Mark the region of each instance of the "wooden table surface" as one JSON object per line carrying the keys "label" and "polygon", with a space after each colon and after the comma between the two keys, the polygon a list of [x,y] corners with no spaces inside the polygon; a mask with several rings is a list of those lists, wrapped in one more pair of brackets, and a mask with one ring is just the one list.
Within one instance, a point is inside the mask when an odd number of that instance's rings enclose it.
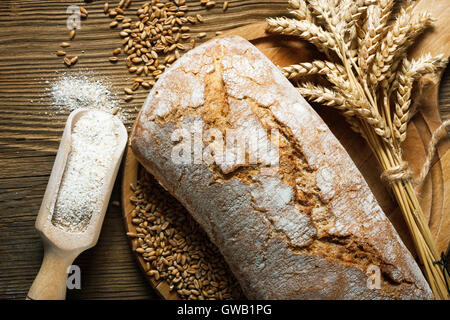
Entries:
{"label": "wooden table surface", "polygon": [[[88,1],[26,0],[16,1],[1,0],[0,5],[0,299],[24,299],[41,263],[43,252],[42,244],[34,228],[34,224],[52,167],[67,114],[49,115],[53,112],[46,89],[58,76],[57,72],[68,71],[55,54],[61,41],[68,41],[68,31],[66,27],[66,10],[69,5],[84,5],[89,12],[88,20],[82,20],[81,28],[68,51],[79,56],[79,63],[69,71],[89,70],[111,82],[115,91],[123,98],[123,87],[131,84],[133,79],[128,73],[123,62],[112,64],[107,60],[113,49],[120,46],[121,41],[117,33],[109,28],[110,19],[102,13],[104,1]],[[68,290],[68,299],[125,299],[158,298],[138,268],[128,244],[119,207],[109,205],[98,245],[84,253],[74,262],[82,269],[82,290]],[[197,1],[187,1],[190,13],[201,13],[206,21],[193,27],[193,32],[207,32],[210,39],[216,31],[225,30],[261,20],[267,17],[287,14],[287,1],[229,1],[229,9],[222,13],[222,1],[217,1],[216,8],[206,11]],[[441,112],[443,119],[450,118],[450,73],[447,69],[440,90]],[[131,103],[122,103],[121,107],[126,108],[130,115],[128,125],[132,122],[148,93],[141,89]],[[120,172],[111,201],[119,200]],[[134,0],[130,12],[145,1]],[[110,5],[116,5],[119,0],[109,1]]]}

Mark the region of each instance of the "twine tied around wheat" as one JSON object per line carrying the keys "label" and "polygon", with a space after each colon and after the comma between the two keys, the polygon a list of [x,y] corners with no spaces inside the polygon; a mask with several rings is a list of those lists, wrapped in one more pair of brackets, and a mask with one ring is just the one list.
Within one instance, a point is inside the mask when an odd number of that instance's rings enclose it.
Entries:
{"label": "twine tied around wheat", "polygon": [[[436,147],[442,139],[448,136],[447,127],[450,127],[450,119],[443,122],[433,133],[426,150],[426,157],[418,177],[414,179],[411,171],[406,161],[402,161],[400,165],[386,169],[380,176],[383,181],[390,183],[397,181],[412,181],[415,186],[419,186],[423,183],[431,168],[432,161],[436,152]],[[448,279],[448,265],[447,258],[442,251],[440,260],[433,261],[433,264],[436,264],[442,267],[442,272],[448,292],[450,293],[450,289]]]}
{"label": "twine tied around wheat", "polygon": [[418,176],[414,179],[411,171],[407,162],[403,161],[397,166],[392,167],[385,170],[380,176],[382,180],[391,183],[400,180],[404,181],[408,180],[412,180],[415,186],[421,185],[423,183],[431,168],[432,161],[436,152],[436,148],[438,144],[442,139],[448,135],[447,129],[450,125],[450,119],[446,120],[434,131],[426,149],[426,157],[424,163]]}

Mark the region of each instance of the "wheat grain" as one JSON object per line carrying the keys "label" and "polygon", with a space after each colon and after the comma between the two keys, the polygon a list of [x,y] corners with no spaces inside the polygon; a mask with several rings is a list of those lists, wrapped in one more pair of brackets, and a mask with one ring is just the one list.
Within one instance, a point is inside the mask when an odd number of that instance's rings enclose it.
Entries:
{"label": "wheat grain", "polygon": [[75,56],[71,58],[70,61],[70,65],[73,65],[77,63],[78,61],[78,56]]}
{"label": "wheat grain", "polygon": [[196,17],[199,22],[204,22],[204,19],[202,15],[198,14],[197,13]]}
{"label": "wheat grain", "polygon": [[[130,18],[126,17],[124,8],[126,8],[130,5],[131,1],[123,0],[120,5],[113,9],[105,8],[111,18],[116,19],[110,23],[110,27],[114,28],[118,26],[120,21],[122,22],[119,33],[122,38],[123,52],[127,55],[125,62],[129,72],[147,76],[154,75],[155,77],[145,83],[153,87],[154,82],[170,64],[181,57],[180,50],[184,50],[187,48],[180,42],[190,38],[190,34],[184,33],[190,30],[188,26],[183,26],[188,22],[192,24],[203,21],[202,15],[190,16],[187,15],[188,8],[185,4],[185,0],[168,1],[168,2],[157,1],[147,2],[140,5],[136,12],[138,20],[134,21]],[[119,55],[121,52],[116,49],[113,55]],[[112,60],[116,60],[113,56]]]}
{"label": "wheat grain", "polygon": [[157,281],[162,280],[168,283],[170,291],[175,291],[183,299],[228,299],[242,297],[242,293],[236,285],[237,283],[216,247],[212,244],[201,229],[178,202],[165,193],[155,180],[149,174],[142,172],[136,186],[133,191],[134,195],[130,200],[134,207],[131,213],[131,221],[135,230],[127,233],[134,243],[134,250],[145,263],[147,276],[152,277]]}
{"label": "wheat grain", "polygon": [[209,9],[213,8],[215,6],[216,2],[214,1],[207,1],[205,5],[206,8]]}
{"label": "wheat grain", "polygon": [[80,11],[80,13],[81,17],[86,18],[88,15],[88,11],[83,7],[79,7]]}
{"label": "wheat grain", "polygon": [[72,66],[71,65],[70,59],[66,56],[65,56],[63,60],[63,63],[68,67]]}

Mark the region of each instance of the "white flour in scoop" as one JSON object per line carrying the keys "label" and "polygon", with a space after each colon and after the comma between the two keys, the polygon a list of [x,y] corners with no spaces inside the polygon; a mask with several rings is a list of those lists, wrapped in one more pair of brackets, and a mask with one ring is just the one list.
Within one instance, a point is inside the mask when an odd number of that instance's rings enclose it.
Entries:
{"label": "white flour in scoop", "polygon": [[106,175],[111,164],[113,154],[117,147],[119,139],[119,129],[113,120],[113,115],[101,111],[93,110],[83,115],[73,127],[71,149],[60,186],[52,217],[52,224],[66,231],[77,232],[84,231],[93,215],[100,212]]}

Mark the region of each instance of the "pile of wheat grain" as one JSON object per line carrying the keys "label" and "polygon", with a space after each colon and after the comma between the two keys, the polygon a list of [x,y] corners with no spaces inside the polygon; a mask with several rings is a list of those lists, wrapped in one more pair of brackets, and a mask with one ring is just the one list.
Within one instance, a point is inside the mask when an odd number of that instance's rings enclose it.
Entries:
{"label": "pile of wheat grain", "polygon": [[131,213],[132,222],[135,226],[135,232],[128,232],[128,236],[134,239],[135,251],[146,261],[146,274],[158,281],[162,280],[167,282],[171,291],[177,292],[181,299],[207,300],[243,298],[240,288],[216,246],[211,242],[201,228],[180,204],[161,187],[152,176],[142,170],[140,177],[136,186],[130,186],[134,194],[129,200],[136,206]]}

